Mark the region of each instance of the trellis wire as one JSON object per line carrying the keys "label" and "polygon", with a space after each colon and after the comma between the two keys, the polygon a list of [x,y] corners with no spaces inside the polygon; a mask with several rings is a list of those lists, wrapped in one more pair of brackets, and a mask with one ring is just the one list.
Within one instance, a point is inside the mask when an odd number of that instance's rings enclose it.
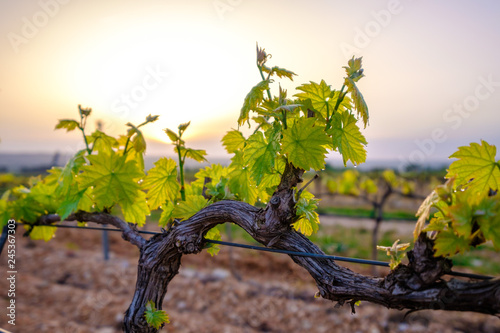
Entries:
{"label": "trellis wire", "polygon": [[[236,247],[260,251],[285,254],[290,255],[315,258],[327,259],[339,261],[388,267],[390,263],[381,261],[363,259],[330,255],[310,253],[276,249],[257,246],[237,243],[205,239],[206,242],[209,243],[227,246]],[[63,228],[94,230],[104,230],[109,231],[122,232],[122,229],[95,227],[82,227],[70,225],[39,225],[41,226]],[[446,275],[484,280],[493,279],[493,277],[483,275],[451,271]],[[154,235],[161,234],[161,232],[144,231],[138,230],[138,233]],[[16,223],[16,225],[24,225],[24,223]]]}

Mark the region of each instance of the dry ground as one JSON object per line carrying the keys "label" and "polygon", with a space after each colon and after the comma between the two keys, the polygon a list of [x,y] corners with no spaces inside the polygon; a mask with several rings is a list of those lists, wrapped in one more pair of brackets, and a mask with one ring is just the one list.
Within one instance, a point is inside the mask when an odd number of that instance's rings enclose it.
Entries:
{"label": "dry ground", "polygon": [[[183,257],[181,272],[171,283],[163,306],[172,321],[161,332],[243,332],[247,333],[260,332],[371,332],[500,332],[500,318],[470,313],[453,313],[429,310],[410,314],[406,317],[404,312],[390,310],[364,302],[353,316],[348,306],[336,308],[332,302],[313,297],[317,290],[310,276],[286,256],[239,249],[233,249],[235,265],[243,279],[239,281],[231,274],[229,263],[229,249],[224,247],[215,259],[205,253]],[[31,241],[21,236],[22,230],[18,229],[17,239],[16,326],[8,325],[5,313],[8,300],[6,291],[8,287],[5,276],[7,259],[5,251],[0,258],[2,272],[0,306],[0,327],[16,333],[33,332],[69,333],[90,332],[106,333],[121,332],[120,325],[123,314],[131,300],[135,284],[138,250],[121,239],[118,234],[111,234],[111,259],[104,262],[101,247],[101,232],[59,229],[56,238],[49,242]],[[355,271],[367,273],[369,269],[360,265],[350,266]]]}

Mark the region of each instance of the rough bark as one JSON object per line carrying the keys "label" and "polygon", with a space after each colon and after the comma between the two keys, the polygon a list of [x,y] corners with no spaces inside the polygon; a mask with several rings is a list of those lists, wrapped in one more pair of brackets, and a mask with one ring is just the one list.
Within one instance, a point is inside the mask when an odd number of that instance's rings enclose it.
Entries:
{"label": "rough bark", "polygon": [[[271,248],[302,252],[324,254],[321,250],[304,236],[291,228],[295,214],[296,188],[304,171],[287,165],[280,184],[265,209],[260,209],[245,203],[229,200],[217,202],[205,208],[187,220],[173,226],[167,232],[156,235],[146,241],[130,225],[110,215],[102,213],[76,213],[70,219],[112,224],[122,229],[125,238],[141,249],[135,293],[124,319],[123,328],[125,332],[158,332],[155,328],[149,327],[144,317],[145,306],[148,301],[153,300],[157,309],[162,309],[162,305],[169,283],[179,271],[182,255],[199,253],[205,245],[204,237],[208,230],[221,223],[230,222],[237,224],[259,242]],[[471,311],[496,315],[500,314],[500,278],[477,282],[467,282],[456,280],[445,281],[441,277],[451,270],[451,262],[445,258],[433,256],[432,242],[423,233],[416,243],[414,249],[408,254],[409,264],[399,266],[385,278],[365,276],[338,265],[331,259],[291,256],[293,261],[308,271],[317,284],[320,295],[341,305],[349,303],[354,311],[354,303],[359,300],[380,304],[388,308],[415,310],[428,309]],[[48,219],[48,223],[53,223],[56,218]]]}

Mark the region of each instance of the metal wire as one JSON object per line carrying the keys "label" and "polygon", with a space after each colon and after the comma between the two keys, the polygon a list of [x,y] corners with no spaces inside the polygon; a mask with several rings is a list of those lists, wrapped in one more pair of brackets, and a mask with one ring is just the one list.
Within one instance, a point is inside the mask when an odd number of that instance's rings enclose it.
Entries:
{"label": "metal wire", "polygon": [[[388,267],[389,267],[389,263],[387,262],[354,258],[312,253],[283,250],[250,245],[237,243],[205,239],[206,242],[209,243],[227,246],[236,247],[260,251],[278,253],[297,256],[316,258],[327,259],[339,261]],[[64,228],[95,230],[105,230],[109,231],[122,232],[122,229],[95,227],[83,227],[68,225],[39,225],[42,226]],[[484,280],[492,279],[494,277],[469,273],[450,271],[447,275]],[[161,232],[144,231],[138,230],[139,233],[152,235],[161,234]],[[18,225],[28,225],[23,223],[15,223]]]}

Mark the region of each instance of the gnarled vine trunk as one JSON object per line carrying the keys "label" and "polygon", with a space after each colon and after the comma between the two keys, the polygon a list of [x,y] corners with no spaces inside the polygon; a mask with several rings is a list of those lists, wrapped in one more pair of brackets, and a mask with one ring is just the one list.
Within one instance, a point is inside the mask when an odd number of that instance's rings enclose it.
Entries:
{"label": "gnarled vine trunk", "polygon": [[[156,332],[157,330],[148,326],[144,318],[145,303],[152,299],[160,310],[169,282],[178,273],[181,255],[201,252],[204,245],[204,236],[208,230],[220,223],[231,222],[241,227],[260,243],[272,248],[301,252],[324,254],[321,250],[304,236],[291,228],[295,214],[295,189],[304,171],[288,165],[283,175],[281,183],[265,209],[259,209],[245,203],[234,201],[219,201],[207,207],[189,219],[171,228],[168,232],[151,238],[142,248],[139,262],[138,277],[134,298],[125,316],[124,327],[125,332]],[[341,304],[348,302],[353,307],[355,302],[359,300],[374,302],[389,308],[414,310],[425,309],[434,309],[472,311],[493,314],[500,314],[500,279],[478,282],[444,281],[439,278],[451,270],[450,260],[442,258],[434,258],[431,241],[423,234],[416,243],[415,248],[409,255],[410,262],[408,266],[400,266],[385,278],[364,276],[338,265],[333,260],[290,255],[293,261],[307,270],[315,280],[321,296]]]}

